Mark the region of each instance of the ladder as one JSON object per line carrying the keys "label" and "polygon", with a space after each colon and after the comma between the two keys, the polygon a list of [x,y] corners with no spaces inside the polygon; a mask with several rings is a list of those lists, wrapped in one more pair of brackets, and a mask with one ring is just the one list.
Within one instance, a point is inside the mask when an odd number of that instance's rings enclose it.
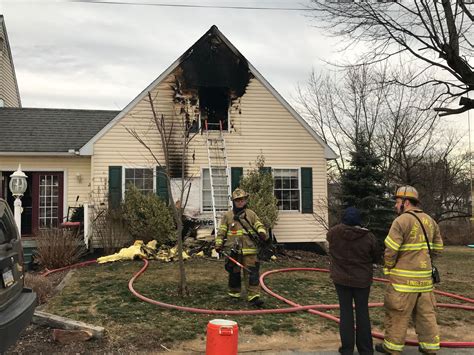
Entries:
{"label": "ladder", "polygon": [[222,121],[218,122],[219,128],[218,135],[210,135],[207,119],[205,122],[206,136],[206,140],[208,155],[209,172],[211,189],[211,198],[213,217],[215,231],[216,235],[218,231],[218,224],[221,213],[227,211],[230,207],[230,199],[229,172],[225,142],[222,129]]}

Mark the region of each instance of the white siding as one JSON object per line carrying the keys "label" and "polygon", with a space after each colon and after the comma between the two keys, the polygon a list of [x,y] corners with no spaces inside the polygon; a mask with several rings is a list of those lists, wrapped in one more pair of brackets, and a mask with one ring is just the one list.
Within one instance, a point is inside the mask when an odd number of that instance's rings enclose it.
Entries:
{"label": "white siding", "polygon": [[3,18],[0,17],[0,99],[4,99],[4,107],[20,107],[20,101],[18,92],[18,88],[13,65],[13,60],[12,60],[5,28],[3,22]]}
{"label": "white siding", "polygon": [[[21,156],[0,156],[0,171],[14,171],[18,168],[18,164],[21,164],[21,168],[28,176],[28,171],[62,171],[64,174],[64,204],[63,209],[66,214],[68,206],[75,206],[77,196],[79,196],[79,203],[88,202],[90,197],[90,157],[43,157]],[[78,181],[78,173],[81,177],[81,182]]]}
{"label": "white siding", "polygon": [[[313,167],[313,187],[314,209],[319,201],[327,197],[326,162],[324,155],[324,149],[310,134],[267,89],[257,79],[252,79],[249,84],[245,93],[241,99],[240,110],[232,108],[230,117],[235,129],[230,133],[225,134],[229,166],[248,168],[250,163],[254,163],[259,154],[264,154],[266,161],[266,165],[272,167]],[[148,152],[127,132],[126,127],[135,129],[157,155],[159,159],[163,160],[160,148],[160,140],[151,120],[151,110],[147,98],[145,98],[95,143],[92,164],[92,173],[94,177],[94,187],[102,184],[107,178],[109,165],[134,166],[153,166],[157,165]],[[324,228],[316,222],[312,215],[282,211],[274,233],[280,242],[322,241],[326,238]],[[179,108],[175,108],[173,102],[173,92],[170,87],[174,80],[173,73],[153,91],[156,112],[164,115],[169,122],[172,118],[179,123]],[[187,172],[189,176],[199,177],[201,168],[208,165],[207,152],[204,137],[198,134],[192,142],[187,161],[189,168]],[[190,160],[194,152],[195,161]]]}

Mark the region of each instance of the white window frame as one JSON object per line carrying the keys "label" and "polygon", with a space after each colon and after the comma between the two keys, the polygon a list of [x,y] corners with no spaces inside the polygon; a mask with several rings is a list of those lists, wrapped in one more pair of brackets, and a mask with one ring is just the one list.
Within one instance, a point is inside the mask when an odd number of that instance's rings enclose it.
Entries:
{"label": "white window frame", "polygon": [[156,188],[157,190],[156,183],[156,167],[149,168],[151,167],[147,166],[122,166],[122,201],[124,201],[125,197],[126,188],[125,179],[126,169],[148,169],[152,170],[153,178],[152,177],[153,183],[153,193],[157,194],[156,193]]}
{"label": "white window frame", "polygon": [[[209,166],[202,166],[200,170],[200,212],[201,214],[205,214],[212,213],[212,209],[208,211],[205,211],[204,208],[203,204],[204,198],[204,192],[203,190],[204,186],[203,182],[204,180],[203,176],[205,170],[209,170]],[[230,173],[229,175],[230,168],[228,168],[227,171],[227,182],[230,187]],[[211,199],[212,197],[212,189],[211,191]]]}
{"label": "white window frame", "polygon": [[[298,210],[290,210],[278,209],[279,213],[302,213],[302,196],[301,175],[301,167],[287,167],[273,166],[271,167],[272,171],[272,176],[275,183],[275,170],[296,170],[298,175],[298,183],[299,199],[299,203]],[[275,190],[275,186],[274,189],[274,195],[276,198]]]}

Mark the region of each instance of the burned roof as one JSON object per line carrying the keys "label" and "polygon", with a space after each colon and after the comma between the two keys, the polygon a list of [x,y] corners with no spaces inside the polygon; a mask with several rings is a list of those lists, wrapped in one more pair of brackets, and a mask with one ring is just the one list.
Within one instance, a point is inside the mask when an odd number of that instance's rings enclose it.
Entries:
{"label": "burned roof", "polygon": [[181,81],[184,90],[189,90],[198,89],[202,87],[215,87],[228,88],[233,99],[240,97],[244,94],[247,86],[252,76],[248,63],[245,57],[233,47],[231,47],[227,44],[215,24],[192,46],[180,57]]}
{"label": "burned roof", "polygon": [[51,153],[66,153],[71,149],[78,150],[84,145],[116,116],[121,111],[65,109],[24,108],[0,108],[0,152]]}

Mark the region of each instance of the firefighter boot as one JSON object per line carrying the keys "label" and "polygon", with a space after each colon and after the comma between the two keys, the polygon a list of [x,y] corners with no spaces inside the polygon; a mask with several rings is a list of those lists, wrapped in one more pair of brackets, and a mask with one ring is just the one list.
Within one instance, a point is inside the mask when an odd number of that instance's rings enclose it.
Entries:
{"label": "firefighter boot", "polygon": [[384,343],[380,343],[375,345],[375,350],[380,353],[389,354],[391,354],[391,352],[386,349],[383,344]]}
{"label": "firefighter boot", "polygon": [[257,296],[250,299],[248,300],[249,304],[257,308],[259,308],[263,306],[264,302],[259,296]]}
{"label": "firefighter boot", "polygon": [[430,352],[425,349],[424,349],[420,346],[418,346],[418,351],[421,353],[425,354],[436,355],[436,352]]}

